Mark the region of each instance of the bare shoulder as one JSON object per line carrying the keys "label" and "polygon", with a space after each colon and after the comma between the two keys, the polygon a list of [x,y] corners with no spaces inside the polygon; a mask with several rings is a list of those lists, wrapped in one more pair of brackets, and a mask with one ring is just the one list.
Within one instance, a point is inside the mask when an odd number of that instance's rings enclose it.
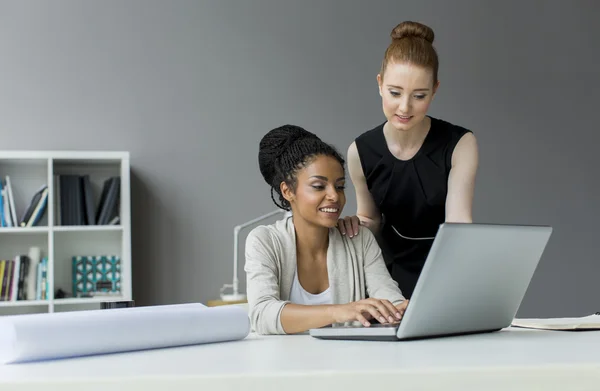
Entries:
{"label": "bare shoulder", "polygon": [[347,154],[348,158],[348,159],[353,158],[359,158],[357,146],[355,141],[353,141],[348,148]]}
{"label": "bare shoulder", "polygon": [[362,175],[362,170],[359,153],[358,154],[358,149],[354,141],[349,147],[347,153],[348,167],[352,176],[358,174]]}
{"label": "bare shoulder", "polygon": [[476,148],[477,146],[477,142],[476,137],[472,131],[468,131],[460,138],[457,144],[457,147],[462,146],[464,149],[465,145],[468,149],[468,147],[472,147]]}
{"label": "bare shoulder", "polygon": [[458,164],[467,164],[471,165],[473,164],[477,165],[478,161],[478,146],[476,138],[473,132],[466,132],[460,139],[456,145],[452,155],[452,166],[456,166]]}

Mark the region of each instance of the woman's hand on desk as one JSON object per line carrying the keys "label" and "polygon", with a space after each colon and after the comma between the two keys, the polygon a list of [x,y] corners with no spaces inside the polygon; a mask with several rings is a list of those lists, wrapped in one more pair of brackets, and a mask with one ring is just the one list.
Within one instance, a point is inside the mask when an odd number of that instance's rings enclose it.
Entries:
{"label": "woman's hand on desk", "polygon": [[381,323],[394,323],[401,320],[406,305],[402,306],[406,301],[400,304],[396,308],[390,301],[371,298],[358,301],[334,306],[333,316],[336,323],[341,323],[354,321],[358,321],[366,327],[371,326],[367,318],[376,319]]}

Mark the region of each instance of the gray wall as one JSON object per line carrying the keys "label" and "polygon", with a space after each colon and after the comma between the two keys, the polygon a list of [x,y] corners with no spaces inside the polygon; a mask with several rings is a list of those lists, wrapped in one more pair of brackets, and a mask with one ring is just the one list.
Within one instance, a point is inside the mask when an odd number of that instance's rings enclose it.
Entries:
{"label": "gray wall", "polygon": [[[441,61],[441,87],[430,114],[473,129],[479,140],[481,159],[475,201],[475,221],[554,225],[554,234],[519,313],[523,316],[577,315],[600,310],[598,206],[600,195],[596,153],[600,139],[594,115],[599,105],[600,83],[599,70],[600,5],[593,1],[373,1],[101,1],[0,1],[0,149],[43,149],[130,150],[132,164],[134,295],[139,305],[211,300],[217,297],[221,285],[231,280],[233,226],[274,209],[257,167],[257,144],[267,130],[285,123],[301,124],[344,151],[357,134],[383,121],[375,77],[392,27],[404,19],[422,20],[434,28]],[[347,213],[355,213],[353,189],[349,185]]]}

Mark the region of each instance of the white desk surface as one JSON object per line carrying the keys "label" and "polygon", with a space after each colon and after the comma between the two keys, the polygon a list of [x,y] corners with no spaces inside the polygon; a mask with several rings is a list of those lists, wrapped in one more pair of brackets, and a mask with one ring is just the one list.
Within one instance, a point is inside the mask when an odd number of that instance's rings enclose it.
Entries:
{"label": "white desk surface", "polygon": [[495,333],[400,342],[348,341],[319,340],[306,335],[284,336],[259,336],[252,334],[242,341],[40,362],[0,366],[0,391],[22,390],[50,391],[141,390],[149,391],[224,390],[362,390],[455,390],[600,390],[600,331],[576,332],[541,331],[509,328]]}

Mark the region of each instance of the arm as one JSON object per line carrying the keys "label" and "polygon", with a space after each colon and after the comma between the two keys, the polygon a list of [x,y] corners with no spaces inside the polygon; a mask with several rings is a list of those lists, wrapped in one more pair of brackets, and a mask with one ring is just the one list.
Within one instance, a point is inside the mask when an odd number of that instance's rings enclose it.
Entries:
{"label": "arm", "polygon": [[333,305],[306,306],[294,304],[280,299],[280,286],[278,278],[277,261],[277,252],[267,229],[263,227],[259,227],[250,232],[246,240],[246,248],[245,255],[246,261],[244,269],[247,276],[247,293],[250,319],[253,329],[259,334],[282,334],[302,332],[312,328],[316,328],[328,325],[335,322]]}
{"label": "arm", "polygon": [[246,273],[247,285],[247,295],[250,321],[253,329],[259,334],[284,334],[280,319],[280,313],[286,302],[280,300],[280,289],[276,262],[277,256],[273,242],[267,228],[259,227],[251,231],[247,237],[245,249],[245,264],[244,269]]}
{"label": "arm", "polygon": [[[408,302],[402,294],[397,284],[390,275],[383,259],[382,253],[373,233],[368,228],[360,226],[359,228],[360,234],[356,237],[361,239],[361,244],[356,244],[357,251],[362,250],[365,281],[366,288],[369,298],[344,305],[316,305],[312,306],[288,304],[284,307],[281,317],[286,332],[291,333],[303,332],[311,328],[323,327],[331,324],[357,320],[366,326],[370,325],[365,315],[378,319],[381,323],[399,321],[403,315]],[[386,299],[389,303],[385,304]]]}
{"label": "arm", "polygon": [[364,228],[361,237],[362,235],[364,254],[365,281],[368,295],[375,298],[389,300],[395,307],[406,300],[401,291],[396,281],[392,279],[386,266],[383,258],[381,250],[373,234]]}
{"label": "arm", "polygon": [[313,328],[318,328],[326,326],[336,322],[334,315],[335,305],[302,305],[290,303],[291,304],[286,304],[281,313],[281,322],[286,333],[290,334],[303,332]]}
{"label": "arm", "polygon": [[475,179],[478,166],[478,149],[476,140],[473,134],[470,132],[462,136],[454,149],[452,159],[452,165],[449,176],[448,183],[448,192],[446,202],[446,222],[457,222],[472,223],[472,209]]}
{"label": "arm", "polygon": [[280,287],[278,277],[277,257],[278,255],[268,229],[264,227],[258,227],[249,234],[246,240],[246,261],[244,269],[247,274],[247,291],[250,321],[253,329],[259,334],[283,334],[303,332],[313,328],[323,327],[331,324],[357,320],[366,325],[369,325],[364,315],[368,313],[378,318],[383,314],[388,316],[390,311],[382,301],[371,298],[352,303],[331,305],[298,305],[280,299]]}
{"label": "arm", "polygon": [[348,169],[351,180],[355,188],[357,203],[357,215],[363,225],[369,228],[372,232],[376,234],[380,228],[381,218],[381,214],[376,205],[369,191],[362,168],[356,144],[353,141],[348,150]]}
{"label": "arm", "polygon": [[[396,283],[391,278],[386,268],[378,245],[372,233],[365,227],[358,227],[364,233],[358,236],[362,238],[363,248],[366,239],[370,239],[371,246],[366,252],[363,264],[365,269],[367,290],[371,285],[375,288],[370,291],[372,298],[345,304],[323,305],[310,305],[286,304],[281,313],[281,322],[286,333],[297,333],[306,331],[312,328],[320,328],[331,324],[357,320],[367,327],[369,323],[366,318],[367,314],[378,318],[382,323],[386,321],[385,317],[389,317],[393,308],[392,304],[387,305],[381,302],[381,299],[389,299],[393,303],[393,299],[401,302],[403,298]],[[386,316],[382,319],[380,318],[382,314]],[[395,320],[391,317],[390,321]]]}

